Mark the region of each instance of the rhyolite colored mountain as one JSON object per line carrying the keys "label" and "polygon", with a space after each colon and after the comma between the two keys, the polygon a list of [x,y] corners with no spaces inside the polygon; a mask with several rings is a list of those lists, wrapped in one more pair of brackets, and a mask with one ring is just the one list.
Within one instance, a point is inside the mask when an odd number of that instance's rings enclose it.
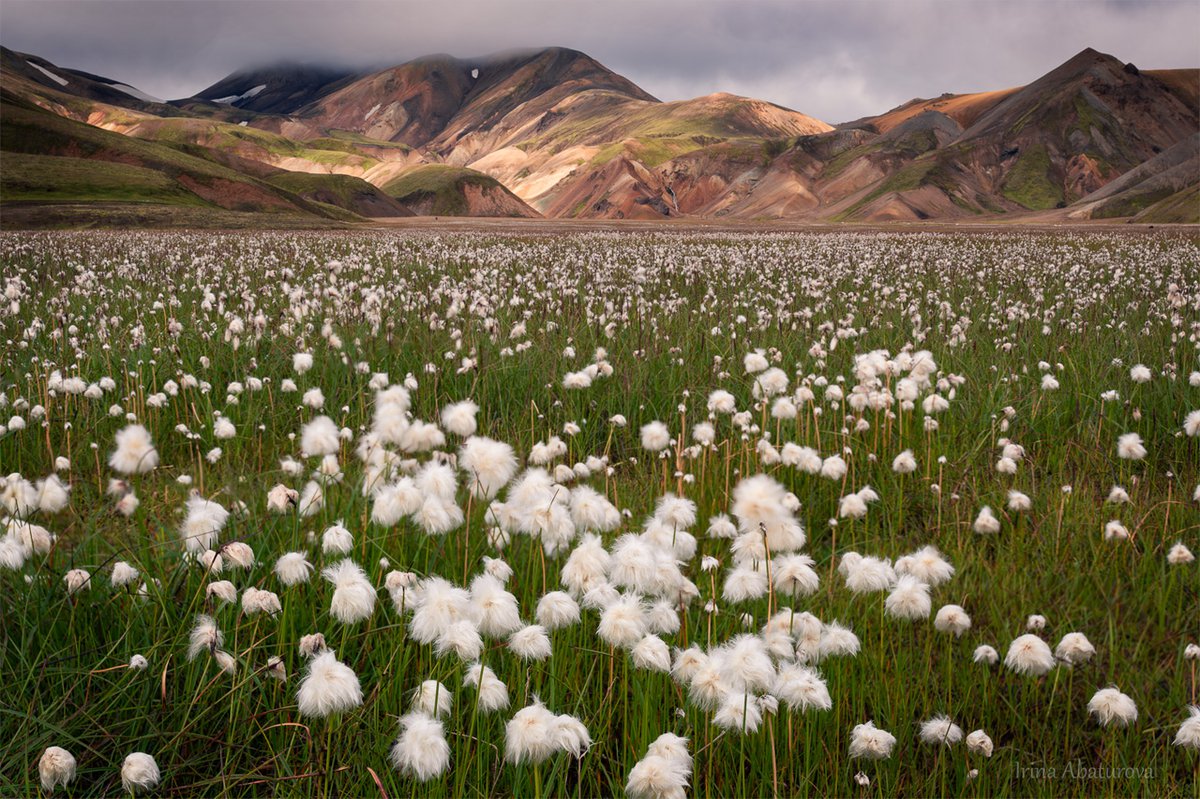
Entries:
{"label": "rhyolite colored mountain", "polygon": [[[1200,69],[1144,70],[1092,49],[1084,50],[1029,85],[909,101],[887,112],[835,126],[766,101],[719,93],[684,101],[662,102],[584,53],[560,47],[465,59],[436,54],[368,73],[289,62],[236,72],[192,97],[165,103],[122,84],[4,49],[1,65],[6,100],[177,151],[258,182],[254,191],[279,191],[304,215],[339,210],[356,218],[407,213],[571,218],[650,219],[689,217],[871,222],[1003,218],[1064,221],[1121,217],[1149,221],[1200,221],[1196,187],[1200,182]],[[5,204],[22,195],[6,180]],[[60,159],[95,156],[44,152]]]}

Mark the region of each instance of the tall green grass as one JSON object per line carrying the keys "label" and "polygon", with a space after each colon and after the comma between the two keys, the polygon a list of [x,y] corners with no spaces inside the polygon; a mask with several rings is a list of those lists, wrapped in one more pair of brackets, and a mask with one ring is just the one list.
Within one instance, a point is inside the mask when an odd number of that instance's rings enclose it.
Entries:
{"label": "tall green grass", "polygon": [[[39,521],[60,537],[52,552],[0,577],[0,652],[5,688],[0,707],[0,794],[35,795],[38,757],[47,745],[65,746],[80,762],[71,797],[120,793],[120,762],[132,750],[152,753],[164,773],[160,793],[179,796],[534,796],[535,769],[503,763],[505,721],[533,697],[584,720],[595,743],[581,760],[558,754],[539,771],[541,796],[616,796],[649,743],[666,730],[688,737],[695,757],[691,796],[1197,796],[1198,754],[1170,744],[1197,687],[1183,647],[1200,636],[1200,582],[1195,565],[1168,566],[1165,551],[1179,539],[1200,550],[1200,442],[1175,434],[1200,395],[1187,381],[1197,364],[1195,305],[1171,306],[1169,283],[1196,302],[1200,257],[1194,238],[1062,235],[593,236],[537,237],[250,234],[0,236],[2,274],[24,285],[19,311],[0,317],[0,388],[8,400],[45,404],[48,423],[0,436],[0,472],[44,477],[59,454],[70,458],[71,506]],[[284,378],[325,391],[325,412],[357,433],[371,424],[372,394],[352,364],[420,380],[412,413],[432,422],[445,403],[471,397],[480,405],[480,433],[511,442],[520,452],[576,421],[570,460],[607,453],[615,474],[590,481],[632,514],[615,536],[638,528],[662,490],[661,466],[638,447],[637,426],[658,418],[679,432],[682,402],[689,429],[706,416],[704,397],[719,386],[753,407],[741,359],[751,348],[777,349],[785,371],[852,379],[853,354],[908,345],[931,350],[942,371],[967,378],[934,434],[923,432],[919,407],[902,428],[870,413],[867,433],[843,432],[845,407],[799,423],[766,419],[774,438],[846,453],[852,472],[844,485],[775,466],[767,470],[797,495],[822,588],[793,606],[851,626],[863,643],[860,655],[821,663],[834,703],[829,713],[780,712],[753,735],[719,731],[667,675],[641,671],[595,636],[597,613],[585,610],[582,624],[552,633],[553,657],[528,665],[491,641],[482,659],[508,684],[513,706],[499,714],[478,713],[461,664],[409,639],[385,592],[368,622],[346,628],[328,616],[332,586],[320,579],[286,590],[270,571],[281,553],[302,548],[319,568],[327,560],[307,537],[342,518],[355,535],[354,557],[380,587],[389,568],[461,579],[463,558],[504,557],[526,620],[544,591],[556,589],[563,558],[542,558],[537,543],[519,535],[501,555],[486,545],[484,508],[475,501],[464,529],[430,538],[406,521],[388,530],[372,524],[351,444],[343,448],[345,479],[313,519],[266,514],[265,492],[278,481],[300,487],[278,469],[310,411],[279,387]],[[885,594],[853,596],[830,570],[838,497],[869,483],[882,497],[863,521],[837,526],[837,548],[893,558],[934,543],[958,569],[953,581],[933,590],[934,605],[963,604],[974,625],[960,640],[881,613]],[[759,469],[752,448],[721,419],[717,451],[687,463],[686,495],[699,505],[699,554],[686,570],[702,591],[669,644],[717,643],[766,621],[768,599],[731,606],[706,614],[711,589],[698,557],[711,553],[730,566],[728,543],[703,536],[708,516],[729,511],[728,484]],[[276,620],[206,603],[203,570],[183,564],[177,528],[189,487],[228,506],[244,500],[250,513],[231,517],[221,539],[249,542],[260,561],[248,574],[227,568],[221,578],[278,591],[286,610]],[[412,689],[435,678],[454,692],[449,773],[424,785],[398,774],[387,759]],[[364,705],[336,720],[303,720],[296,710],[300,636],[320,630],[363,683]],[[1045,614],[1051,647],[1067,631],[1083,631],[1098,648],[1092,662],[1035,679],[971,662],[974,647],[987,642],[1003,653],[1030,614]],[[107,412],[115,401],[150,428],[163,460],[156,472],[132,479],[143,505],[126,521],[103,495],[114,434],[126,421]],[[940,712],[993,738],[997,751],[988,761],[919,743],[918,723]],[[187,635],[199,612],[213,612],[240,667],[232,678],[208,658],[186,661]],[[1088,697],[1112,682],[1135,699],[1141,715],[1130,729],[1102,730],[1086,715]],[[110,374],[119,390],[99,401],[45,394],[49,371],[76,365],[89,382]],[[891,759],[868,764],[847,758],[850,728],[869,719],[899,738]],[[145,600],[109,587],[107,569],[120,558],[161,582]],[[584,392],[561,389],[562,374],[582,367],[600,345],[616,371]],[[185,390],[162,410],[144,409],[144,397],[184,371],[211,383],[212,391]],[[269,322],[262,337],[225,342],[222,308],[249,321],[260,308]],[[1015,477],[993,471],[1003,435],[1029,452]],[[1133,465],[1116,459],[1116,436],[1139,431],[1150,455]],[[818,363],[809,346],[838,328],[859,330]],[[1070,778],[1065,769],[1140,768],[1145,778]],[[1000,535],[980,537],[970,527],[982,504],[1002,517]],[[289,292],[301,286],[314,306],[285,332]],[[92,571],[92,588],[67,597],[61,577],[76,566]],[[225,385],[253,374],[269,382],[227,406]],[[1034,509],[1022,517],[1002,512],[1009,487],[1031,495]],[[213,442],[209,423],[218,409],[237,424],[237,438]],[[297,378],[290,367],[299,340],[317,356],[314,370]],[[526,322],[530,349],[502,357],[513,324]],[[906,477],[891,472],[892,457],[911,447],[921,467]],[[1119,517],[1135,535],[1126,542],[1104,542],[1103,525]],[[268,656],[283,656],[290,677],[284,685],[263,673]],[[1038,361],[1052,363],[1060,390],[1041,392]],[[381,290],[379,320],[363,310],[362,286]],[[1138,361],[1156,371],[1150,384],[1133,385],[1127,372]],[[1127,507],[1102,504],[1118,481],[1134,498]],[[455,293],[493,301],[450,314]],[[320,338],[326,318],[344,343],[339,353]],[[456,375],[459,358],[475,350],[476,368]],[[173,430],[182,421],[203,437],[192,443]],[[124,668],[134,653],[149,659],[146,672]],[[22,339],[34,318],[47,326],[34,340]],[[1009,431],[999,430],[1006,405],[1016,409]],[[185,325],[178,339],[165,331],[171,316]],[[1103,405],[1099,394],[1112,387],[1122,401]],[[618,412],[630,420],[625,430],[606,424]],[[215,465],[202,459],[213,445],[224,451]]]}

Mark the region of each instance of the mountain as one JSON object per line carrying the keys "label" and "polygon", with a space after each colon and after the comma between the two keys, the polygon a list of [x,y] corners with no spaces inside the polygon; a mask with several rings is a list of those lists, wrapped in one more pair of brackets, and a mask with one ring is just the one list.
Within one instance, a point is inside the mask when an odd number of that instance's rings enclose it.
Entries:
{"label": "mountain", "polygon": [[0,87],[0,199],[5,225],[44,226],[83,222],[89,224],[160,224],[174,226],[327,226],[362,220],[367,216],[406,216],[412,213],[369,182],[346,175],[293,173],[236,154],[185,143],[144,140],[103,129],[45,108],[10,88],[6,80]]}
{"label": "mountain", "polygon": [[[1132,218],[1142,221],[1200,221],[1196,187],[1200,182],[1200,70],[1144,70],[1089,48],[1025,86],[912,100],[883,113],[834,126],[774,103],[720,92],[688,100],[662,102],[583,52],[548,47],[468,59],[436,54],[365,74],[346,69],[283,63],[234,73],[191,98],[163,103],[113,81],[4,49],[0,77],[7,105],[64,117],[117,137],[193,158],[190,167],[239,175],[256,213],[300,214],[327,222],[397,214],[529,216],[652,220],[680,217],[878,222],[1009,217],[1067,221]],[[139,153],[132,163],[164,174],[173,184],[153,180],[155,201],[192,201],[178,186],[212,206],[221,198],[203,197],[178,180],[177,168]],[[37,170],[25,167],[18,181],[6,180],[0,203],[29,202]],[[121,181],[91,165],[73,164],[70,181],[77,188],[92,178],[111,188]],[[21,157],[81,158],[25,135]]]}
{"label": "mountain", "polygon": [[487,175],[469,169],[441,164],[428,164],[407,171],[385,184],[382,190],[403,206],[418,215],[495,217],[539,217],[540,215],[514,195],[497,180]]}
{"label": "mountain", "polygon": [[1196,185],[1196,175],[1200,173],[1200,131],[1180,141],[1083,198],[1070,215],[1075,218],[1107,218],[1133,216],[1149,211],[1149,216],[1154,216],[1153,207]]}
{"label": "mountain", "polygon": [[235,72],[186,100],[176,101],[179,105],[186,105],[193,100],[202,100],[216,104],[223,104],[262,114],[290,114],[330,93],[357,77],[354,72],[343,68],[285,62],[268,66]]}
{"label": "mountain", "polygon": [[873,221],[960,217],[1067,207],[1200,129],[1200,113],[1191,86],[1200,82],[1197,70],[1171,72],[1166,79],[1088,48],[1027,86],[979,95],[952,96],[917,103],[859,123],[863,129],[879,132],[824,165],[816,176],[829,218]]}
{"label": "mountain", "polygon": [[344,220],[350,217],[333,208],[312,203],[244,172],[156,142],[144,142],[53,114],[0,89],[0,148],[4,153],[0,182],[6,221],[23,209],[35,213],[39,206],[54,204],[144,204],[152,208],[170,207],[181,212],[181,219],[227,218],[226,211],[284,217]]}
{"label": "mountain", "polygon": [[581,52],[559,48],[496,55],[463,61],[446,55],[428,56],[360,78],[296,112],[299,121],[318,131],[337,129],[355,132],[376,139],[399,142],[415,147],[424,146],[441,137],[433,149],[444,152],[465,136],[495,127],[507,119],[510,124],[539,115],[543,109],[577,92],[608,91],[622,97],[653,102],[654,98]]}
{"label": "mountain", "polygon": [[0,47],[0,66],[7,77],[19,77],[36,86],[44,87],[87,100],[91,100],[134,109],[155,109],[159,111],[167,111],[166,103],[136,88],[111,79],[77,70],[60,67],[40,57]]}

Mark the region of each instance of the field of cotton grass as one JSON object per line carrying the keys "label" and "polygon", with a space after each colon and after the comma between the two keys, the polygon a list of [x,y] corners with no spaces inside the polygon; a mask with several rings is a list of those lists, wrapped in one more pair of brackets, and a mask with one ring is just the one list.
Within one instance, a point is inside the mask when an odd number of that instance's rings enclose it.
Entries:
{"label": "field of cotton grass", "polygon": [[0,674],[0,795],[681,797],[1200,795],[1200,571],[1192,554],[1200,544],[1200,248],[1195,238],[1162,234],[585,234],[533,236],[428,233],[74,233],[0,236],[0,475]]}

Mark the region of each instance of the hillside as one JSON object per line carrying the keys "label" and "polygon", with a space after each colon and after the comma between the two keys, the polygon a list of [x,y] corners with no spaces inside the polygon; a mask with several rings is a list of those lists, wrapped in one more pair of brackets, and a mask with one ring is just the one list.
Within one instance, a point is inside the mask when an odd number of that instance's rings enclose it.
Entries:
{"label": "hillside", "polygon": [[356,77],[355,73],[341,68],[285,62],[264,67],[238,71],[199,92],[192,98],[219,105],[227,105],[240,109],[265,114],[289,114],[327,94]]}
{"label": "hillside", "polygon": [[[436,54],[366,74],[339,68],[286,63],[235,72],[191,98],[163,103],[108,79],[59,67],[43,59],[4,49],[0,75],[8,100],[192,157],[247,184],[237,189],[249,205],[317,216],[419,214],[635,219],[710,217],[866,222],[972,219],[1049,213],[1065,220],[1140,218],[1200,219],[1189,189],[1200,182],[1200,166],[1188,141],[1200,130],[1200,70],[1143,70],[1109,55],[1086,49],[1026,86],[911,100],[884,113],[836,126],[769,102],[720,92],[688,100],[662,102],[584,53],[562,47],[464,59]],[[99,195],[146,196],[165,202],[200,195],[173,176],[170,185],[137,172],[99,174],[95,167],[57,163],[65,191],[78,193],[92,180]],[[29,196],[37,171],[28,160],[13,161],[12,196]],[[64,157],[51,124],[45,146],[27,143],[24,155]],[[233,201],[208,191],[219,207]],[[128,165],[163,172],[134,158]]]}
{"label": "hillside", "polygon": [[469,169],[438,164],[430,164],[413,168],[392,179],[382,187],[384,192],[413,213],[420,215],[445,216],[515,217],[536,217],[541,216],[505,188],[499,181],[487,175]]}
{"label": "hillside", "polygon": [[[98,213],[87,213],[90,223],[103,224],[107,218],[125,224],[130,217],[167,218],[172,224],[237,225],[227,212],[247,215],[254,224],[295,225],[329,225],[362,219],[358,211],[387,210],[380,215],[402,215],[406,213],[370,184],[348,176],[302,175],[308,185],[288,185],[287,172],[252,162],[223,163],[200,147],[175,147],[156,141],[145,141],[115,133],[48,112],[0,88],[0,205],[6,226],[69,219],[68,208],[78,211],[80,204],[93,204]],[[318,183],[338,181],[324,190]],[[361,184],[349,188],[345,181]]]}

